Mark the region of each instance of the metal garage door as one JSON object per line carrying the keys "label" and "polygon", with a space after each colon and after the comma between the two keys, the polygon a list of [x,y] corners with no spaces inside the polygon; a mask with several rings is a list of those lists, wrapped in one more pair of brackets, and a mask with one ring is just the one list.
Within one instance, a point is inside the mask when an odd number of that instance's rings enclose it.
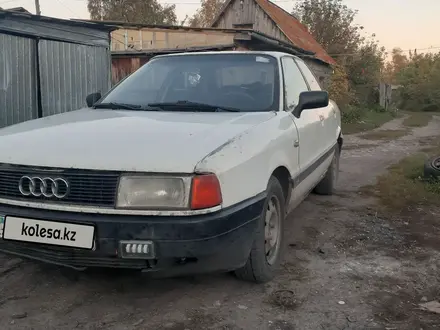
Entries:
{"label": "metal garage door", "polygon": [[36,40],[4,34],[0,34],[0,127],[2,127],[37,118],[38,107],[37,98],[37,91],[36,68],[35,61],[36,57]]}
{"label": "metal garage door", "polygon": [[45,40],[39,40],[39,47],[40,78],[41,90],[42,116],[46,116],[75,110],[85,106],[85,100],[87,95],[98,91],[104,93],[108,91],[110,83],[110,61],[109,50],[103,47],[83,45],[70,43]]}

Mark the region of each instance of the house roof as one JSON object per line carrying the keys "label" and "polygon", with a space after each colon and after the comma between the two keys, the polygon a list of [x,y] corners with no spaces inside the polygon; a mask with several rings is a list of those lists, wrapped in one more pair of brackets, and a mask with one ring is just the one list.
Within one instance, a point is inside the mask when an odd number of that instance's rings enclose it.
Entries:
{"label": "house roof", "polygon": [[[327,53],[324,49],[313,37],[308,31],[306,27],[302,24],[293,16],[275,4],[267,0],[254,0],[266,13],[290,41],[296,46],[311,52],[315,53],[315,57],[329,64],[336,64],[335,60],[330,56]],[[218,21],[222,14],[233,0],[229,0],[224,6],[222,11],[216,18],[212,25],[214,26]]]}

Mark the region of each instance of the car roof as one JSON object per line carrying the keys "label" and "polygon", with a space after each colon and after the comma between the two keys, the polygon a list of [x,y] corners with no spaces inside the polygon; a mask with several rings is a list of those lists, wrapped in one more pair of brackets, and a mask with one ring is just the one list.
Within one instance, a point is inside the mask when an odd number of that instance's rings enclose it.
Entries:
{"label": "car roof", "polygon": [[296,57],[296,56],[286,53],[282,52],[270,51],[245,51],[239,50],[241,51],[213,51],[189,52],[177,53],[160,55],[153,57],[156,58],[166,57],[179,56],[187,56],[210,55],[219,55],[232,54],[230,55],[243,54],[264,55],[271,56],[276,58],[280,58],[283,56],[287,56],[285,55]]}

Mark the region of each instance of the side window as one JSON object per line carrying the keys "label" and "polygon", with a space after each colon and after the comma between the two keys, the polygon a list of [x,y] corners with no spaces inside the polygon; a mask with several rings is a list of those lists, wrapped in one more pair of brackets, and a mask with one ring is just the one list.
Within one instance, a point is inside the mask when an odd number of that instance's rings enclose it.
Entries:
{"label": "side window", "polygon": [[297,59],[296,61],[298,65],[305,77],[310,87],[310,90],[314,91],[318,91],[322,90],[320,85],[317,80],[315,76],[311,71],[307,65],[301,60],[299,60]]}
{"label": "side window", "polygon": [[295,63],[293,58],[289,57],[282,57],[282,63],[284,82],[285,111],[292,111],[299,102],[299,96],[301,92],[309,90],[307,85],[298,67]]}

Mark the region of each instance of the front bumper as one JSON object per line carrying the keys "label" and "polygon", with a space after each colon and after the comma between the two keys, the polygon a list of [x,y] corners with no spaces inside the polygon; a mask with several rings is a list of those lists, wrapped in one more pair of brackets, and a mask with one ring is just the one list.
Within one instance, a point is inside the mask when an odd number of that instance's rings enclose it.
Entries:
{"label": "front bumper", "polygon": [[[0,204],[0,215],[52,221],[95,225],[95,250],[87,250],[23,242],[0,240],[0,251],[7,253],[81,270],[91,267],[102,267],[135,269],[153,273],[159,276],[169,276],[233,270],[245,264],[250,252],[257,223],[262,213],[265,197],[263,194],[231,207],[211,214],[192,216],[165,216],[103,215],[52,211],[11,206]],[[127,240],[153,241],[156,258],[147,260],[122,258],[119,249],[119,242]]]}

